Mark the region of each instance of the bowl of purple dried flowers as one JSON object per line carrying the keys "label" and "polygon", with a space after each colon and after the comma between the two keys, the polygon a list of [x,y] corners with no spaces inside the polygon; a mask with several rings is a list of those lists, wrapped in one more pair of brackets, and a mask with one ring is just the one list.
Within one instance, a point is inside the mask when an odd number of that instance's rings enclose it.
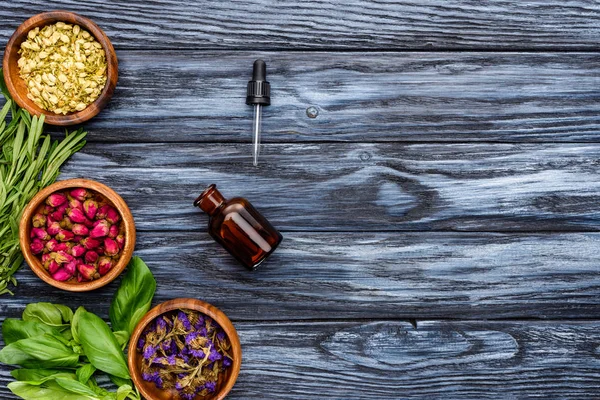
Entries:
{"label": "bowl of purple dried flowers", "polygon": [[131,337],[128,352],[128,365],[133,382],[145,399],[153,400],[219,400],[225,398],[235,384],[241,367],[241,347],[238,335],[233,325],[226,315],[216,307],[197,299],[174,299],[161,304],[149,311],[137,325]]}

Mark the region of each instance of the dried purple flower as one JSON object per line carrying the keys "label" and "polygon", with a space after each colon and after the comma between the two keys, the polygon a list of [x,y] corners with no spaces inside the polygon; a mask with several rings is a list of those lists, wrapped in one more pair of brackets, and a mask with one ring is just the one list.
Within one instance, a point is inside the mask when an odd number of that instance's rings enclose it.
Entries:
{"label": "dried purple flower", "polygon": [[148,360],[156,354],[156,347],[152,346],[153,345],[148,345],[144,350],[143,355],[144,359]]}
{"label": "dried purple flower", "polygon": [[190,330],[192,329],[191,324],[187,316],[184,312],[180,311],[178,312],[177,318],[182,324],[185,329],[189,331]]}

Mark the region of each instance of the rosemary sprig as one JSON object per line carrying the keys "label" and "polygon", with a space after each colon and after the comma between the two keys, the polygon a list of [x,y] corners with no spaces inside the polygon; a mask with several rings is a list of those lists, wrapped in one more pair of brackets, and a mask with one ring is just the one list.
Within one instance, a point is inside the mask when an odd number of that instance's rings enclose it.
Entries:
{"label": "rosemary sprig", "polygon": [[[81,128],[71,133],[66,132],[65,137],[62,141],[52,141],[50,135],[43,135],[44,115],[32,117],[27,111],[18,107],[11,99],[4,84],[2,71],[0,68],[0,89],[6,101],[0,112],[0,183],[0,295],[13,292],[8,288],[9,284],[16,286],[17,282],[13,275],[24,262],[19,245],[19,233],[18,223],[24,208],[37,192],[55,181],[59,173],[60,166],[73,154],[84,146],[86,133]],[[12,118],[7,123],[7,117],[10,110]]]}

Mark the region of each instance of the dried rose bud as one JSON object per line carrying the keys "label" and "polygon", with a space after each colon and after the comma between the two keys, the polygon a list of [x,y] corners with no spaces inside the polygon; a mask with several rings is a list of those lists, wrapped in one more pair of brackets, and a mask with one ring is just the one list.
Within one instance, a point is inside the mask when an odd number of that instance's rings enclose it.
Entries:
{"label": "dried rose bud", "polygon": [[101,246],[99,246],[94,250],[99,254],[104,254],[105,250],[104,246],[100,245]]}
{"label": "dried rose bud", "polygon": [[52,260],[48,263],[48,271],[52,274],[56,273],[60,268],[60,266],[56,261]]}
{"label": "dried rose bud", "polygon": [[96,279],[100,277],[97,270],[96,266],[87,264],[78,264],[77,269],[83,278],[83,279],[87,280],[91,280]]}
{"label": "dried rose bud", "polygon": [[94,221],[89,219],[87,219],[82,223],[88,228],[93,228],[94,226]]}
{"label": "dried rose bud", "polygon": [[41,258],[42,263],[47,269],[47,265],[51,260],[52,262],[52,259],[49,253],[44,253]]}
{"label": "dried rose bud", "polygon": [[105,248],[104,254],[108,256],[114,256],[118,254],[119,250],[119,248],[117,244],[113,239],[109,238],[105,238],[104,240],[104,244]]}
{"label": "dried rose bud", "polygon": [[96,239],[88,237],[81,240],[81,244],[87,249],[93,249],[97,248],[100,244],[100,241]]}
{"label": "dried rose bud", "polygon": [[110,258],[108,257],[103,256],[98,259],[98,263],[97,263],[99,270],[100,275],[103,276],[107,274],[110,270],[112,267],[112,262]]}
{"label": "dried rose bud", "polygon": [[99,256],[95,251],[91,250],[85,253],[85,262],[89,264],[92,264],[96,262]]}
{"label": "dried rose bud", "polygon": [[96,218],[98,219],[102,219],[106,218],[110,206],[106,204],[99,206],[97,213],[96,214]]}
{"label": "dried rose bud", "polygon": [[67,272],[72,275],[75,274],[77,266],[77,261],[74,260],[64,265],[63,267],[65,270]]}
{"label": "dried rose bud", "polygon": [[53,207],[57,207],[63,204],[67,201],[67,197],[64,194],[60,193],[52,193],[46,200],[46,204],[47,204]]}
{"label": "dried rose bud", "polygon": [[125,237],[122,233],[115,238],[115,240],[120,249],[122,250],[124,246],[125,242]]}
{"label": "dried rose bud", "polygon": [[54,279],[58,281],[66,281],[72,278],[73,276],[73,274],[69,274],[64,268],[61,268],[51,275],[53,278]]}
{"label": "dried rose bud", "polygon": [[69,255],[66,251],[58,251],[50,253],[51,258],[57,262],[57,263],[62,264],[70,262],[74,260],[73,256]]}
{"label": "dried rose bud", "polygon": [[79,257],[83,256],[86,250],[84,246],[80,244],[76,245],[71,248],[71,254],[75,257]]}
{"label": "dried rose bud", "polygon": [[38,210],[39,212],[44,215],[48,215],[55,210],[54,209],[54,208],[48,205],[44,205],[39,209]]}
{"label": "dried rose bud", "polygon": [[31,235],[30,235],[32,239],[37,237],[38,238],[42,240],[49,240],[50,238],[50,236],[44,228],[32,228],[31,233]]}
{"label": "dried rose bud", "polygon": [[54,251],[57,244],[58,244],[57,240],[53,239],[50,239],[50,240],[46,242],[45,247],[47,251],[52,252]]}
{"label": "dried rose bud", "polygon": [[69,241],[73,239],[74,235],[73,233],[67,230],[63,229],[61,229],[57,235],[55,237],[56,239],[64,242],[65,241]]}
{"label": "dried rose bud", "polygon": [[73,221],[68,217],[65,216],[60,222],[60,226],[64,229],[72,229],[73,225]]}
{"label": "dried rose bud", "polygon": [[76,188],[71,191],[70,194],[72,197],[82,202],[84,201],[91,195],[86,189],[82,188]]}
{"label": "dried rose bud", "polygon": [[67,214],[71,221],[72,221],[76,223],[81,223],[85,222],[86,218],[86,217],[83,211],[75,208],[76,209],[70,209]]}
{"label": "dried rose bud", "polygon": [[110,224],[105,220],[101,220],[96,222],[94,227],[91,231],[90,233],[90,237],[94,238],[98,238],[107,236],[109,232],[110,226]]}
{"label": "dried rose bud", "polygon": [[94,219],[96,214],[98,210],[98,207],[97,202],[91,199],[87,199],[83,204],[83,208],[86,215],[89,219]]}
{"label": "dried rose bud", "polygon": [[119,232],[119,227],[116,225],[112,225],[109,230],[108,236],[113,239],[116,238]]}
{"label": "dried rose bud", "polygon": [[46,216],[40,213],[36,213],[32,219],[32,225],[35,227],[40,228],[45,226],[47,218],[46,217]]}
{"label": "dried rose bud", "polygon": [[85,225],[81,224],[73,224],[72,229],[71,227],[72,232],[76,235],[80,235],[84,236],[88,234],[89,232],[89,230]]}
{"label": "dried rose bud", "polygon": [[70,250],[68,243],[59,243],[55,245],[53,251],[56,252],[60,251],[69,252]]}
{"label": "dried rose bud", "polygon": [[106,219],[108,221],[112,224],[113,224],[117,223],[120,219],[120,216],[118,212],[115,208],[111,207],[109,207],[107,212]]}
{"label": "dried rose bud", "polygon": [[77,199],[73,198],[68,201],[69,208],[74,209],[74,208],[77,209],[83,210],[83,206],[82,202]]}
{"label": "dried rose bud", "polygon": [[57,222],[52,222],[47,228],[47,233],[53,236],[57,234],[58,234],[61,229],[61,225]]}
{"label": "dried rose bud", "polygon": [[40,239],[36,238],[31,242],[30,247],[30,248],[33,254],[41,254],[45,247],[44,242],[43,243]]}
{"label": "dried rose bud", "polygon": [[73,243],[80,243],[81,241],[84,237],[85,236],[75,235],[71,241]]}

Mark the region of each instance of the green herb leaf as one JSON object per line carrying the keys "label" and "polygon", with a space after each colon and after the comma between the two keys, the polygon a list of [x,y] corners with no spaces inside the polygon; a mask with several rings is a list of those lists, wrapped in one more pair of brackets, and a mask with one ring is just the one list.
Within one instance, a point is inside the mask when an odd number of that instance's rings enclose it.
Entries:
{"label": "green herb leaf", "polygon": [[94,373],[95,373],[96,369],[92,364],[86,364],[76,370],[76,374],[77,378],[80,382],[84,384],[88,382],[88,381]]}
{"label": "green herb leaf", "polygon": [[117,332],[113,332],[122,350],[124,350],[129,340],[130,336],[128,332],[124,331],[115,331]]}
{"label": "green herb leaf", "polygon": [[76,311],[72,319],[71,324],[71,331],[73,339],[74,340],[78,343],[79,343],[78,329],[80,317],[83,312],[87,312],[83,306],[80,306]]}
{"label": "green herb leaf", "polygon": [[71,392],[87,396],[90,398],[94,398],[101,399],[97,395],[91,388],[77,380],[72,379],[60,378],[56,378],[55,380],[58,385],[67,390]]}
{"label": "green herb leaf", "polygon": [[27,305],[23,313],[22,317],[24,321],[39,321],[49,326],[60,327],[64,327],[68,326],[73,317],[73,312],[69,307],[62,305],[41,302],[39,303],[32,303]]}
{"label": "green herb leaf", "polygon": [[91,364],[98,369],[107,373],[126,379],[130,379],[130,377],[124,355],[116,338],[106,323],[100,318],[94,314],[84,311],[79,318],[78,331],[78,336],[85,353]]}
{"label": "green herb leaf", "polygon": [[44,379],[53,375],[59,374],[66,373],[65,371],[54,369],[16,369],[11,371],[11,375],[16,379],[20,381],[40,381]]}
{"label": "green herb leaf", "polygon": [[138,257],[133,257],[128,265],[128,269],[112,301],[109,313],[112,326],[115,331],[123,330],[131,334],[137,324],[150,308],[153,296],[156,289],[156,282],[152,274],[146,264]]}
{"label": "green herb leaf", "polygon": [[65,400],[95,400],[100,399],[94,395],[93,397],[71,392],[65,389],[53,381],[50,381],[41,386],[32,385],[25,382],[17,382],[8,383],[8,387],[11,392],[25,400],[58,400],[56,399]]}
{"label": "green herb leaf", "polygon": [[54,328],[45,324],[35,321],[26,321],[9,318],[2,323],[2,335],[4,340],[7,345],[15,342],[19,340],[42,335],[46,333],[60,334],[60,332]]}
{"label": "green herb leaf", "polygon": [[135,392],[130,385],[123,385],[118,388],[116,395],[116,400],[124,400],[131,394],[135,396]]}
{"label": "green herb leaf", "polygon": [[13,364],[20,365],[26,368],[42,368],[75,367],[79,360],[79,355],[75,354],[70,347],[61,342],[57,337],[47,333],[43,335],[20,340],[4,347],[0,352],[0,362],[7,364]]}

